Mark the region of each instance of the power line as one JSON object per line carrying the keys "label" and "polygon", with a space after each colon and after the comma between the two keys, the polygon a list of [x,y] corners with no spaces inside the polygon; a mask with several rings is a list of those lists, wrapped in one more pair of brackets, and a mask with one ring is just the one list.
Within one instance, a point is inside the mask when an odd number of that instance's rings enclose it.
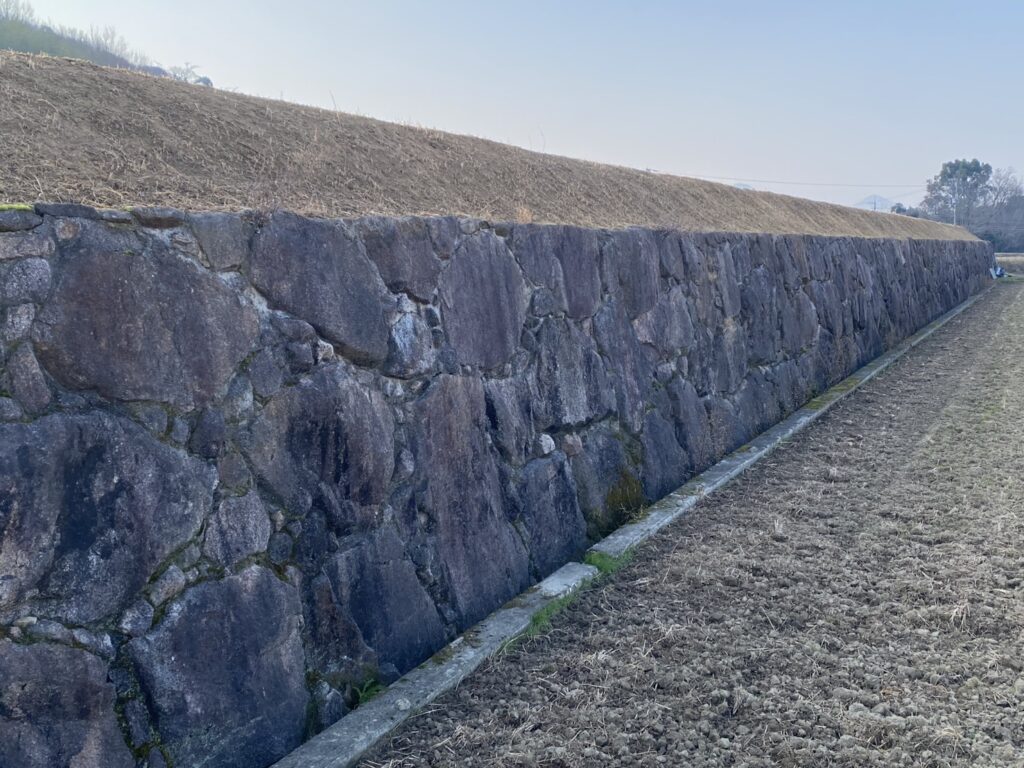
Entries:
{"label": "power line", "polygon": [[785,180],[775,180],[697,175],[693,177],[707,180],[755,183],[807,186],[874,188],[925,189],[920,183],[914,184],[866,184],[819,182],[809,182]]}

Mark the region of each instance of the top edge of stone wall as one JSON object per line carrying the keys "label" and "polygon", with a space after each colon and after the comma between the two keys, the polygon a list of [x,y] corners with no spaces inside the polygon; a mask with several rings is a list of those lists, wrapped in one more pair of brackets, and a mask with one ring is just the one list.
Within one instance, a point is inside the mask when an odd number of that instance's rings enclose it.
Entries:
{"label": "top edge of stone wall", "polygon": [[267,209],[217,210],[190,210],[168,207],[152,207],[100,208],[77,203],[53,203],[40,202],[30,205],[0,205],[0,233],[31,230],[42,224],[44,217],[88,219],[119,225],[132,225],[155,229],[166,229],[194,225],[199,218],[216,216],[233,217],[252,222],[258,226],[277,214],[287,214],[313,221],[348,223],[372,221],[457,221],[464,235],[488,228],[501,237],[517,228],[560,229],[600,232],[640,231],[726,237],[751,237],[756,236],[875,242],[887,241],[940,242],[982,242],[978,237],[959,238],[917,237],[910,235],[825,234],[793,231],[761,231],[718,229],[691,229],[667,226],[649,226],[637,225],[596,227],[567,223],[534,221],[526,222],[497,220],[457,214],[440,215],[428,214],[370,214],[339,217],[323,217],[282,208]]}

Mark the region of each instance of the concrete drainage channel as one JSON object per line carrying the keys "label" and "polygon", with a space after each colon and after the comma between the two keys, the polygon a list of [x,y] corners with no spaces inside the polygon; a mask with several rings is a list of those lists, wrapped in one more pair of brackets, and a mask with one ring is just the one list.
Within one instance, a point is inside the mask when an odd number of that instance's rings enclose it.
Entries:
{"label": "concrete drainage channel", "polygon": [[[412,715],[455,686],[507,643],[527,631],[536,615],[599,577],[603,571],[594,565],[570,562],[462,635],[430,659],[395,682],[390,687],[276,763],[273,768],[348,768]],[[981,291],[857,371],[783,420],[652,506],[641,520],[624,525],[588,550],[586,560],[599,564],[615,562],[695,506],[700,500],[724,486],[825,413],[828,409],[851,394],[983,297],[991,288]]]}

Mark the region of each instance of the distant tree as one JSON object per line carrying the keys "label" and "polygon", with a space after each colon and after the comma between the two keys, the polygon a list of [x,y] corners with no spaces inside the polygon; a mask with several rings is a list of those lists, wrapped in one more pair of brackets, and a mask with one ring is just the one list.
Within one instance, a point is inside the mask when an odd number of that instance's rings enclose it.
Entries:
{"label": "distant tree", "polygon": [[192,84],[211,86],[213,85],[212,80],[199,74],[197,66],[187,61],[184,65],[171,67],[167,70],[173,79]]}
{"label": "distant tree", "polygon": [[907,206],[902,203],[896,203],[891,207],[890,211],[895,214],[903,215],[916,218],[922,218],[924,215],[920,209],[911,206]]}
{"label": "distant tree", "polygon": [[0,0],[0,19],[28,24],[36,24],[36,16],[33,8],[27,0]]}
{"label": "distant tree", "polygon": [[1011,168],[995,170],[989,185],[989,191],[983,205],[979,206],[970,228],[973,233],[993,243],[997,251],[1014,252],[1024,252],[1024,184]]}
{"label": "distant tree", "polygon": [[962,225],[979,237],[992,242],[997,251],[1010,252],[1024,252],[1024,184],[1012,168],[995,169],[977,160],[956,160],[944,164],[940,173],[928,182],[927,194],[919,209],[898,204],[894,206],[891,212]]}
{"label": "distant tree", "polygon": [[963,159],[944,163],[940,173],[927,183],[927,193],[922,203],[922,208],[929,217],[969,227],[976,208],[985,201],[990,191],[989,184],[993,173],[992,166],[976,159],[970,160]]}
{"label": "distant tree", "polygon": [[986,204],[993,207],[1004,206],[1014,198],[1024,196],[1024,185],[1013,168],[995,169],[989,184],[989,190]]}

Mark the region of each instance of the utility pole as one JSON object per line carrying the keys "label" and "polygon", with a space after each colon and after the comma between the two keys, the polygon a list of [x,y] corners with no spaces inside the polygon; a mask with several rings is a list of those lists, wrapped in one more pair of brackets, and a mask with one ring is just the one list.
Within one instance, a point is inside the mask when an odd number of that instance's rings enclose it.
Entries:
{"label": "utility pole", "polygon": [[953,225],[957,226],[957,211],[959,199],[959,178],[955,177],[954,178],[953,215]]}

